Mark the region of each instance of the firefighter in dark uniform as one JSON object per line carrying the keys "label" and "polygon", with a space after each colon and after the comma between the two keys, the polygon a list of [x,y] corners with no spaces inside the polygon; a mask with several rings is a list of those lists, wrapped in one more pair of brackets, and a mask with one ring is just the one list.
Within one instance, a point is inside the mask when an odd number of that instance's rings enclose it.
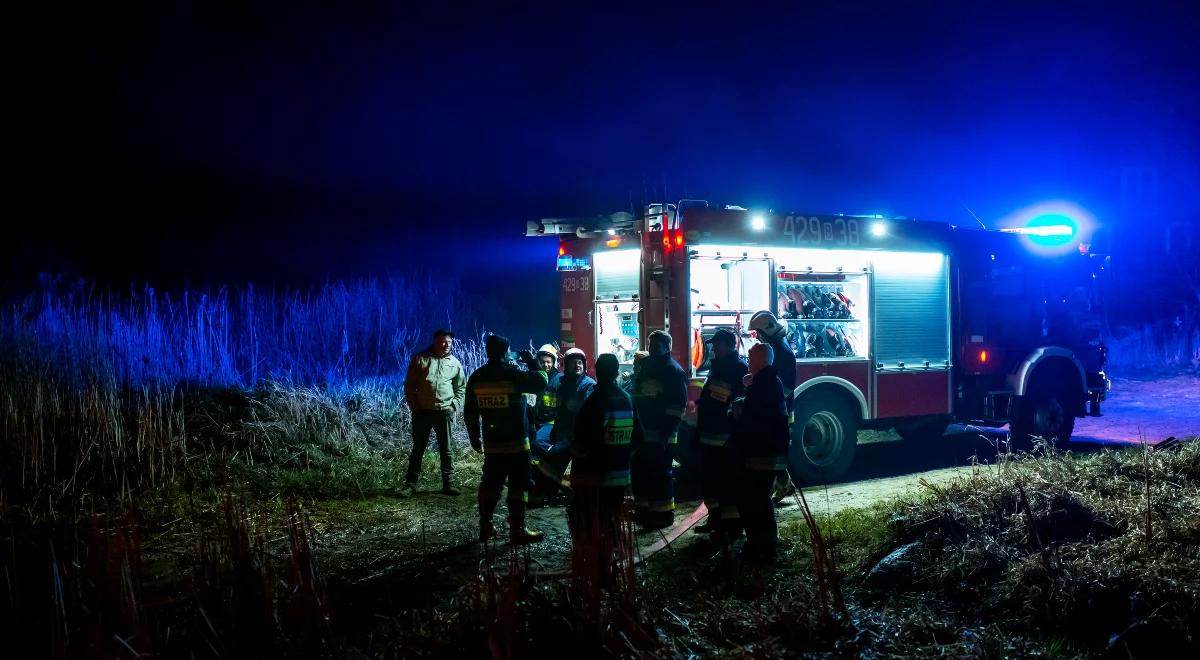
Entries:
{"label": "firefighter in dark uniform", "polygon": [[592,392],[597,382],[586,374],[586,356],[580,348],[572,348],[563,353],[564,371],[559,382],[556,400],[555,419],[548,436],[549,444],[535,451],[534,466],[540,477],[539,484],[548,496],[558,492],[564,474],[571,460],[570,443],[575,431],[575,419],[584,402]]}
{"label": "firefighter in dark uniform", "polygon": [[495,536],[493,516],[507,481],[510,537],[513,544],[541,541],[543,534],[525,528],[525,508],[531,475],[525,394],[541,394],[545,387],[546,379],[528,352],[523,351],[521,357],[529,370],[523,370],[507,360],[509,341],[501,336],[489,335],[484,342],[488,362],[470,376],[467,383],[464,410],[465,423],[472,448],[485,454],[482,477],[478,493],[480,520],[480,539],[485,541]]}
{"label": "firefighter in dark uniform", "polygon": [[[764,310],[756,313],[751,317],[750,328],[756,331],[760,339],[772,347],[774,358],[772,364],[783,386],[789,426],[789,433],[795,417],[794,406],[795,390],[797,383],[797,359],[787,340],[788,328],[784,323],[780,323],[772,313]],[[779,503],[795,490],[786,470],[777,476],[772,498],[775,503]]]}
{"label": "firefighter in dark uniform", "polygon": [[648,336],[649,356],[641,360],[639,372],[635,380],[633,397],[638,443],[634,449],[632,482],[637,520],[644,529],[659,529],[670,526],[674,519],[674,505],[672,475],[672,449],[677,440],[678,430],[686,404],[687,394],[686,377],[681,367],[671,356],[671,336],[658,329]]}
{"label": "firefighter in dark uniform", "polygon": [[612,561],[620,536],[621,512],[625,491],[630,483],[630,447],[634,425],[633,405],[629,396],[617,383],[619,363],[615,355],[605,353],[596,359],[597,384],[577,415],[575,433],[569,443],[573,459],[570,481],[574,496],[569,514],[575,559],[594,568],[601,586],[608,586],[612,580]]}
{"label": "firefighter in dark uniform", "polygon": [[732,429],[732,422],[729,416],[730,404],[744,393],[743,379],[747,373],[747,367],[736,351],[737,336],[728,328],[719,328],[710,340],[713,354],[705,384],[696,403],[697,420],[695,433],[701,454],[701,487],[703,500],[708,510],[708,522],[696,531],[704,533],[723,533],[726,539],[736,536],[740,529],[739,513],[734,498],[734,485],[740,470],[729,445]]}
{"label": "firefighter in dark uniform", "polygon": [[557,406],[557,395],[562,376],[557,367],[557,350],[552,344],[544,344],[538,350],[535,356],[540,371],[547,376],[547,383],[546,388],[541,395],[537,397],[535,402],[531,409],[531,422],[530,438],[531,442],[543,448],[549,448],[549,436],[554,423]]}
{"label": "firefighter in dark uniform", "polygon": [[745,395],[733,403],[732,410],[734,425],[732,444],[742,464],[736,490],[739,510],[747,539],[743,551],[743,560],[750,564],[764,564],[774,561],[778,539],[778,535],[772,496],[772,490],[776,475],[786,470],[786,456],[788,444],[788,420],[784,389],[773,363],[773,351],[768,343],[759,343],[751,348],[749,354],[749,374],[745,377],[746,388]]}

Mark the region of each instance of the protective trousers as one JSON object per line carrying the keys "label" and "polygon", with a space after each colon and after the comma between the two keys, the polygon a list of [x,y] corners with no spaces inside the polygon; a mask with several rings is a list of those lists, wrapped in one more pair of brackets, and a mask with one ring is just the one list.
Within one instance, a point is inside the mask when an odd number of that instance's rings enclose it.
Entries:
{"label": "protective trousers", "polygon": [[537,483],[539,487],[539,492],[550,494],[556,493],[561,486],[566,469],[570,465],[572,458],[568,442],[559,441],[552,445],[535,444],[532,453],[532,463],[537,471]]}
{"label": "protective trousers", "polygon": [[516,453],[485,454],[481,481],[478,492],[481,524],[490,524],[506,482],[508,489],[507,501],[510,529],[515,530],[524,528],[527,493],[530,483],[530,462],[529,453],[524,451]]}
{"label": "protective trousers", "polygon": [[669,527],[673,522],[675,505],[673,494],[671,446],[666,444],[645,442],[636,448],[633,453],[631,464],[631,484],[634,496],[636,520],[641,526],[653,528]]}
{"label": "protective trousers", "polygon": [[448,410],[435,410],[431,411],[413,411],[412,418],[413,447],[409,459],[405,481],[409,484],[416,484],[420,475],[424,454],[427,448],[431,430],[436,436],[440,457],[440,465],[444,484],[448,482],[453,470],[453,464],[449,446],[451,434],[452,413]]}
{"label": "protective trousers", "polygon": [[703,500],[709,513],[708,524],[712,528],[727,534],[734,535],[741,531],[741,522],[738,504],[738,479],[740,470],[736,460],[736,453],[730,447],[705,444],[701,444],[701,486]]}
{"label": "protective trousers", "polygon": [[572,504],[568,511],[569,521],[572,538],[572,570],[577,579],[585,579],[598,588],[610,588],[614,580],[614,561],[631,555],[632,547],[622,548],[621,544],[626,542],[622,531],[624,496],[624,487],[576,487]]}
{"label": "protective trousers", "polygon": [[737,489],[739,510],[747,538],[745,552],[748,559],[752,561],[768,561],[774,558],[778,537],[775,510],[771,497],[776,475],[775,471],[742,469],[738,478]]}

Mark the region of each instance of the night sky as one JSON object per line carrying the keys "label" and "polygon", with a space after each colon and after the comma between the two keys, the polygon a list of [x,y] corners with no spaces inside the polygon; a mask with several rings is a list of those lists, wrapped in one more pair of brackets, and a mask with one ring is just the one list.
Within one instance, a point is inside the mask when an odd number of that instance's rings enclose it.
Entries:
{"label": "night sky", "polygon": [[968,207],[987,223],[1044,199],[1068,199],[1089,208],[1102,223],[1120,223],[1129,210],[1119,194],[1123,168],[1156,167],[1161,207],[1197,209],[1200,25],[1196,2],[1138,3],[1098,12],[1099,3],[881,3],[788,3],[789,11],[744,11],[754,3],[722,3],[723,9],[682,6],[650,10],[478,7],[462,3],[382,3],[369,10],[347,2],[305,8],[293,3],[167,2],[135,7],[100,2],[12,24],[29,39],[16,58],[17,163],[10,276],[53,270],[113,281],[305,283],[443,264],[452,272],[496,274],[489,252],[505,255],[514,286],[542,292],[552,277],[554,244],[521,237],[526,219],[627,210],[650,199],[692,197],[773,209],[901,215],[968,223]]}

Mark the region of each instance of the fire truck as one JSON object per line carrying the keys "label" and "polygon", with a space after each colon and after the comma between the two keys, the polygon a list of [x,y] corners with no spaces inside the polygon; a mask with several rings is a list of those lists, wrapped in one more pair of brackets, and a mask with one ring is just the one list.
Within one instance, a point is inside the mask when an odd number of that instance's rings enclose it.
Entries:
{"label": "fire truck", "polygon": [[[790,214],[713,206],[701,201],[649,205],[641,218],[628,213],[582,219],[546,219],[528,222],[526,235],[557,237],[560,287],[560,343],[563,350],[577,346],[590,356],[614,353],[626,375],[650,331],[666,330],[673,338],[673,357],[690,372],[693,401],[703,384],[710,357],[706,340],[723,326],[735,332],[743,356],[758,339],[747,326],[755,311],[771,310],[788,329],[787,339],[797,358],[795,412],[788,466],[796,483],[829,483],[841,477],[852,463],[859,429],[894,430],[906,441],[942,435],[950,423],[1009,428],[1012,440],[1027,445],[1034,437],[1065,444],[1078,416],[1097,415],[1110,385],[1104,373],[1106,349],[1101,341],[1102,278],[1108,258],[1090,253],[1086,245],[1069,245],[1067,254],[1035,255],[1023,233],[952,226],[942,223],[868,216]],[[688,440],[680,438],[679,460],[686,465],[690,456]]]}

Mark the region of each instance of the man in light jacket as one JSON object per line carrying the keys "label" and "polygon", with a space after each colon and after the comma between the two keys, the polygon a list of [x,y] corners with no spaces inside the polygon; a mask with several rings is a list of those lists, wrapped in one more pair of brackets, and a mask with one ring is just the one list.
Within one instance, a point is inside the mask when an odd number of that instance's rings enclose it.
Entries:
{"label": "man in light jacket", "polygon": [[443,494],[457,496],[461,492],[452,485],[452,459],[449,446],[453,416],[462,410],[466,386],[466,377],[462,365],[451,353],[454,335],[450,330],[440,329],[435,332],[431,346],[415,355],[409,365],[404,386],[407,404],[412,412],[413,449],[409,459],[405,482],[399,494],[406,497],[415,494],[423,459],[431,431],[436,434],[441,464]]}

